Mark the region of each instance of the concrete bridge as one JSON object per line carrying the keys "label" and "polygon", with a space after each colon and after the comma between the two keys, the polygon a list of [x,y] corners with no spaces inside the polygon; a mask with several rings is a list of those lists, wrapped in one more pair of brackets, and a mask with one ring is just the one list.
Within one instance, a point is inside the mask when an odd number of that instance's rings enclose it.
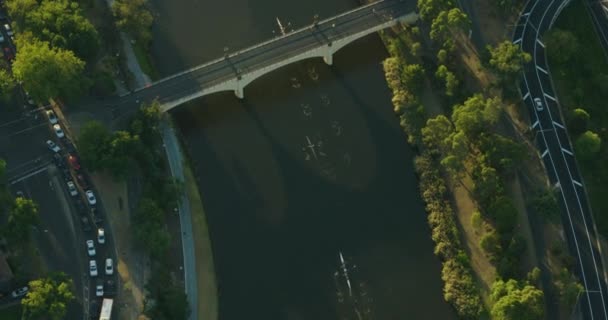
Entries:
{"label": "concrete bridge", "polygon": [[266,74],[291,63],[312,58],[322,58],[327,65],[333,64],[333,54],[348,44],[367,35],[392,26],[398,23],[413,24],[418,18],[416,11],[416,0],[381,0],[315,23],[311,25],[239,51],[228,54],[223,57],[168,77],[147,85],[132,92],[103,103],[112,107],[116,116],[145,102],[150,102],[157,98],[164,113],[182,104],[203,96],[222,91],[233,91],[237,97],[244,98],[244,89],[249,83]]}

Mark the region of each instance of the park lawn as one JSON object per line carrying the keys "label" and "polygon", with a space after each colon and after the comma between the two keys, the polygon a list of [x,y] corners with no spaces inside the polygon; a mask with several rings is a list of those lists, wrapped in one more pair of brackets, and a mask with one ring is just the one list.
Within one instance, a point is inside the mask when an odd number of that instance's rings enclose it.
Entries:
{"label": "park lawn", "polygon": [[[591,18],[581,0],[575,0],[564,10],[557,20],[554,28],[571,31],[579,41],[578,55],[568,63],[564,64],[549,61],[552,77],[563,112],[567,120],[570,111],[576,108],[583,108],[590,114],[591,118],[589,129],[600,135],[603,141],[600,153],[591,161],[578,161],[581,170],[599,232],[604,236],[608,236],[608,197],[604,196],[608,193],[608,168],[605,164],[608,157],[608,113],[605,109],[608,98],[608,78],[598,80],[598,76],[608,77],[608,57],[604,52],[592,24]],[[575,141],[577,137],[572,136],[570,140]]]}
{"label": "park lawn", "polygon": [[20,304],[16,304],[7,308],[1,309],[0,310],[0,319],[5,320],[21,320],[21,306]]}

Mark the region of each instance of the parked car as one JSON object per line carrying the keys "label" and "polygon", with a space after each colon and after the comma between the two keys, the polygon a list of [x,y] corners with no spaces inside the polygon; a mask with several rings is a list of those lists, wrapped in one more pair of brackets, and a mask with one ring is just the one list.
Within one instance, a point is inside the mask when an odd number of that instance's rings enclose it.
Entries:
{"label": "parked car", "polygon": [[8,24],[4,24],[4,27],[6,31],[8,36],[13,36],[14,34],[14,33],[9,24],[7,23]]}
{"label": "parked car", "polygon": [[81,216],[80,219],[82,226],[82,227],[85,232],[91,231],[91,226],[89,220],[86,216]]}
{"label": "parked car", "polygon": [[30,289],[26,286],[19,288],[11,292],[11,297],[16,298],[22,297],[26,295],[29,290]]}
{"label": "parked car", "polygon": [[53,141],[49,140],[47,140],[46,143],[49,149],[54,152],[56,153],[60,151],[61,149],[60,147],[56,145]]}
{"label": "parked car", "polygon": [[53,156],[53,160],[55,165],[60,168],[64,167],[64,163],[63,158],[60,154],[56,153],[54,153]]}
{"label": "parked car", "polygon": [[10,62],[14,59],[14,56],[12,51],[10,47],[4,47],[4,50],[3,48],[5,58]]}
{"label": "parked car", "polygon": [[105,232],[104,228],[98,228],[97,233],[97,237],[99,245],[100,244],[104,244],[105,242]]}
{"label": "parked car", "polygon": [[89,266],[90,276],[92,277],[96,277],[98,275],[98,271],[96,261],[94,260],[90,260],[89,262]]}
{"label": "parked car", "polygon": [[76,196],[78,195],[78,191],[73,181],[69,180],[71,181],[67,181],[67,186],[71,196]]}
{"label": "parked car", "polygon": [[82,174],[77,174],[77,180],[80,187],[84,189],[88,189],[88,183],[85,176]]}
{"label": "parked car", "polygon": [[96,296],[98,297],[102,297],[104,294],[104,289],[103,282],[102,280],[98,280],[96,284]]}
{"label": "parked car", "polygon": [[46,112],[45,112],[48,118],[50,123],[53,125],[58,123],[58,119],[55,114],[53,110],[46,110]]}
{"label": "parked car", "polygon": [[58,138],[64,138],[65,136],[65,135],[60,125],[58,124],[54,124],[53,127],[53,129],[55,133]]}
{"label": "parked car", "polygon": [[80,167],[79,161],[77,156],[72,154],[69,154],[68,157],[68,162],[72,168],[72,169],[76,171],[80,170],[81,166]]}
{"label": "parked car", "polygon": [[91,257],[96,255],[96,251],[94,245],[94,241],[92,240],[86,240],[86,244],[88,255]]}
{"label": "parked car", "polygon": [[113,273],[113,260],[111,258],[107,258],[105,261],[105,274],[108,275],[112,275]]}
{"label": "parked car", "polygon": [[87,200],[90,205],[95,205],[96,203],[96,199],[94,194],[92,190],[88,190],[85,192]]}

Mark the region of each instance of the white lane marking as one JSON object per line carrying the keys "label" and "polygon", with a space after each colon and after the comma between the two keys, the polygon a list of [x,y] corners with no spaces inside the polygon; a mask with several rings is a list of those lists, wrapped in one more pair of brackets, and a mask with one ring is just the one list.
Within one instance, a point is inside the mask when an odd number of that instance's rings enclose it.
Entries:
{"label": "white lane marking", "polygon": [[530,92],[526,93],[523,97],[523,100],[525,100],[530,96]]}
{"label": "white lane marking", "polygon": [[557,99],[554,97],[553,97],[546,93],[544,93],[544,96],[555,102],[557,102]]}
{"label": "white lane marking", "polygon": [[572,156],[573,154],[572,152],[562,147],[561,150],[566,153]]}
{"label": "white lane marking", "polygon": [[513,40],[513,44],[518,44],[522,42],[522,38],[520,38],[514,41]]}
{"label": "white lane marking", "polygon": [[530,127],[533,129],[539,125],[539,121],[538,120]]}
{"label": "white lane marking", "polygon": [[558,127],[562,129],[565,129],[565,127],[559,123],[555,121],[553,121],[553,124]]}
{"label": "white lane marking", "polygon": [[19,178],[15,179],[10,182],[11,185],[13,185],[19,182],[29,178],[35,175],[47,170],[46,164],[45,166],[37,170]]}
{"label": "white lane marking", "polygon": [[548,72],[544,69],[537,65],[536,64],[536,68],[544,73],[548,75]]}
{"label": "white lane marking", "polygon": [[[602,284],[600,280],[600,273],[599,273],[593,245],[592,245],[588,227],[581,202],[578,192],[574,191],[579,207],[579,213],[583,222],[588,243],[591,254],[592,260],[597,282],[600,292],[604,314],[604,319],[608,319],[608,310],[606,309],[606,305],[604,301]],[[565,195],[562,189],[561,195],[565,203],[575,241],[585,288],[586,290],[590,289],[587,283],[585,274],[578,245],[578,241],[572,225],[572,220]],[[541,19],[540,24],[541,25],[550,8],[556,0],[552,0],[548,7],[546,6]],[[572,174],[564,155],[562,151],[562,157],[566,166],[570,180],[573,180]],[[594,311],[588,293],[587,296],[588,304],[590,311],[591,319],[595,318],[593,315]],[[537,60],[537,46],[533,47],[534,52],[533,57],[536,66]],[[557,133],[556,132],[555,136],[561,148],[562,144]],[[539,83],[542,83],[540,76],[536,71],[536,76]],[[540,32],[536,29],[536,38],[539,38]],[[553,121],[552,115],[549,111],[550,120]],[[539,3],[541,1],[537,1],[535,5]],[[543,91],[542,86],[539,88]],[[559,175],[557,177],[559,181]]]}
{"label": "white lane marking", "polygon": [[583,185],[579,182],[576,180],[572,180],[573,183],[580,187],[583,187]]}
{"label": "white lane marking", "polygon": [[544,49],[545,47],[545,46],[541,41],[541,40],[537,38],[536,41],[536,42],[542,46]]}
{"label": "white lane marking", "polygon": [[547,149],[542,153],[541,157],[543,158],[549,153],[548,149]]}

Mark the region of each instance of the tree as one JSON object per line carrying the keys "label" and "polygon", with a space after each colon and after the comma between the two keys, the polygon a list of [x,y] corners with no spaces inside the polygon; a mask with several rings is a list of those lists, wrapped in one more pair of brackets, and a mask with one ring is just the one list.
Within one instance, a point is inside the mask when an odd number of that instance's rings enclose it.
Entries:
{"label": "tree", "polygon": [[129,34],[137,40],[144,43],[148,43],[152,37],[150,29],[153,22],[153,17],[149,10],[146,7],[146,0],[115,0],[112,6],[113,15],[117,18],[116,23],[119,29]]}
{"label": "tree", "polygon": [[47,316],[54,320],[59,320],[65,317],[68,304],[75,298],[72,292],[72,280],[66,275],[62,273],[53,273],[46,278],[30,281],[29,286],[29,292],[21,301],[23,308],[23,319],[47,319]]}
{"label": "tree", "polygon": [[580,294],[584,292],[584,288],[578,281],[574,275],[565,268],[563,268],[559,273],[554,283],[561,301],[564,304],[569,307],[574,306]]}
{"label": "tree", "polygon": [[13,93],[16,86],[16,83],[14,78],[4,69],[0,69],[0,100],[6,102],[9,100]]}
{"label": "tree", "polygon": [[517,221],[517,210],[514,205],[512,200],[506,197],[501,195],[501,196],[496,197],[492,204],[490,204],[488,212],[490,216],[494,219],[496,226],[497,230],[502,234],[509,233],[513,231],[516,225]]}
{"label": "tree", "polygon": [[511,172],[511,170],[518,166],[524,160],[526,153],[525,145],[516,142],[511,139],[498,134],[486,134],[484,133],[480,135],[480,143],[479,147],[483,153],[484,160],[488,162],[488,164],[497,169],[501,174],[505,174]]}
{"label": "tree", "polygon": [[121,179],[126,179],[134,165],[134,159],[141,147],[139,136],[135,135],[131,135],[128,131],[118,131],[113,133],[108,141],[108,153],[102,155],[102,167],[110,172],[114,178]]}
{"label": "tree", "polygon": [[557,201],[554,194],[550,190],[545,190],[535,195],[530,201],[530,206],[534,209],[535,213],[548,220],[553,220],[559,217],[559,209]]}
{"label": "tree", "polygon": [[79,144],[79,153],[84,163],[88,168],[89,170],[94,171],[105,169],[105,159],[107,154],[110,153],[110,145],[111,135],[108,129],[98,122],[94,121],[90,121],[83,126],[77,140]]}
{"label": "tree", "polygon": [[479,244],[482,249],[485,253],[490,259],[493,263],[499,257],[502,252],[502,248],[500,242],[500,237],[494,228],[488,225],[485,225],[485,230],[480,240]]}
{"label": "tree", "polygon": [[28,41],[18,37],[17,42],[18,53],[13,64],[13,74],[17,80],[23,82],[23,85],[35,101],[46,101],[50,98],[60,96],[68,98],[75,98],[83,91],[83,78],[84,62],[75,56],[73,52],[66,50],[54,48],[50,47],[48,42],[32,39]]}
{"label": "tree", "polygon": [[570,114],[568,121],[568,127],[570,131],[573,135],[577,135],[581,134],[587,130],[590,120],[590,116],[588,112],[581,108],[575,108]]}
{"label": "tree", "polygon": [[31,12],[35,11],[39,4],[38,0],[11,0],[9,1],[5,1],[8,12],[10,16],[16,24],[18,31],[24,31],[23,28],[27,17]]}
{"label": "tree", "polygon": [[531,61],[531,55],[522,51],[519,45],[513,44],[510,40],[505,40],[493,48],[489,46],[487,47],[490,54],[490,59],[489,64],[498,74],[502,76],[503,80],[511,80],[521,72],[523,68],[523,64]]}
{"label": "tree", "polygon": [[481,206],[487,208],[492,202],[494,198],[502,194],[504,190],[501,180],[497,172],[493,167],[489,166],[482,162],[480,162],[473,169],[472,178],[474,182],[473,193]]}
{"label": "tree", "polygon": [[165,230],[164,223],[164,214],[161,208],[158,206],[157,202],[149,198],[142,198],[133,217],[133,225],[135,226],[134,235],[135,239],[152,257],[157,258],[161,257],[166,251],[170,242],[170,234]]}
{"label": "tree", "polygon": [[36,204],[32,201],[34,200],[17,197],[11,210],[10,211],[8,216],[7,231],[8,238],[15,244],[27,242],[29,240],[30,230],[31,227],[36,225],[39,223],[38,208]]}
{"label": "tree", "polygon": [[98,52],[99,46],[99,36],[94,26],[83,15],[78,3],[70,0],[56,0],[52,1],[42,1],[35,9],[25,13],[25,19],[21,29],[31,31],[38,38],[44,41],[48,41],[52,47],[62,48],[73,51],[78,56],[87,59],[91,58]]}
{"label": "tree", "polygon": [[422,139],[426,147],[430,150],[436,153],[439,153],[447,150],[451,143],[450,138],[454,131],[454,127],[448,118],[443,115],[438,115],[437,117],[427,120],[426,126],[422,128],[421,132],[422,134]]}
{"label": "tree", "polygon": [[580,46],[578,40],[574,34],[570,31],[558,29],[552,29],[546,36],[544,40],[549,58],[559,64],[564,64],[570,61],[579,52]]}
{"label": "tree", "polygon": [[442,81],[446,89],[446,96],[453,96],[459,85],[459,81],[453,72],[449,71],[445,65],[440,65],[437,70],[435,74],[436,78]]}
{"label": "tree", "polygon": [[432,21],[439,13],[452,7],[454,7],[454,4],[452,0],[418,0],[417,4],[419,11],[420,15],[423,20]]}
{"label": "tree", "polygon": [[600,151],[601,145],[601,139],[598,134],[591,131],[586,131],[577,138],[575,144],[575,150],[580,157],[584,160],[589,160]]}
{"label": "tree", "polygon": [[188,304],[187,297],[182,287],[176,283],[171,277],[167,266],[162,262],[152,273],[151,277],[146,284],[147,293],[146,298],[146,304],[153,306],[146,309],[146,315],[155,320],[186,320],[190,313],[190,307]]}
{"label": "tree", "polygon": [[458,8],[453,8],[439,12],[436,18],[432,20],[430,35],[432,40],[442,43],[448,42],[453,43],[452,37],[455,32],[467,29],[470,25],[470,21],[466,14]]}
{"label": "tree", "polygon": [[480,134],[484,131],[491,128],[498,120],[498,117],[502,109],[501,101],[498,97],[492,98],[484,99],[482,95],[478,94],[469,98],[461,105],[454,106],[451,118],[457,131],[462,131],[472,143],[477,142]]}
{"label": "tree", "polygon": [[401,79],[404,86],[410,91],[415,94],[419,94],[424,86],[424,76],[425,78],[424,70],[422,66],[418,64],[407,64],[402,70],[402,74]]}
{"label": "tree", "polygon": [[521,283],[512,279],[505,282],[502,280],[497,280],[492,286],[491,295],[491,299],[493,303],[491,309],[492,318],[498,320],[540,320],[544,318],[544,295],[542,291],[535,287],[527,283]]}

